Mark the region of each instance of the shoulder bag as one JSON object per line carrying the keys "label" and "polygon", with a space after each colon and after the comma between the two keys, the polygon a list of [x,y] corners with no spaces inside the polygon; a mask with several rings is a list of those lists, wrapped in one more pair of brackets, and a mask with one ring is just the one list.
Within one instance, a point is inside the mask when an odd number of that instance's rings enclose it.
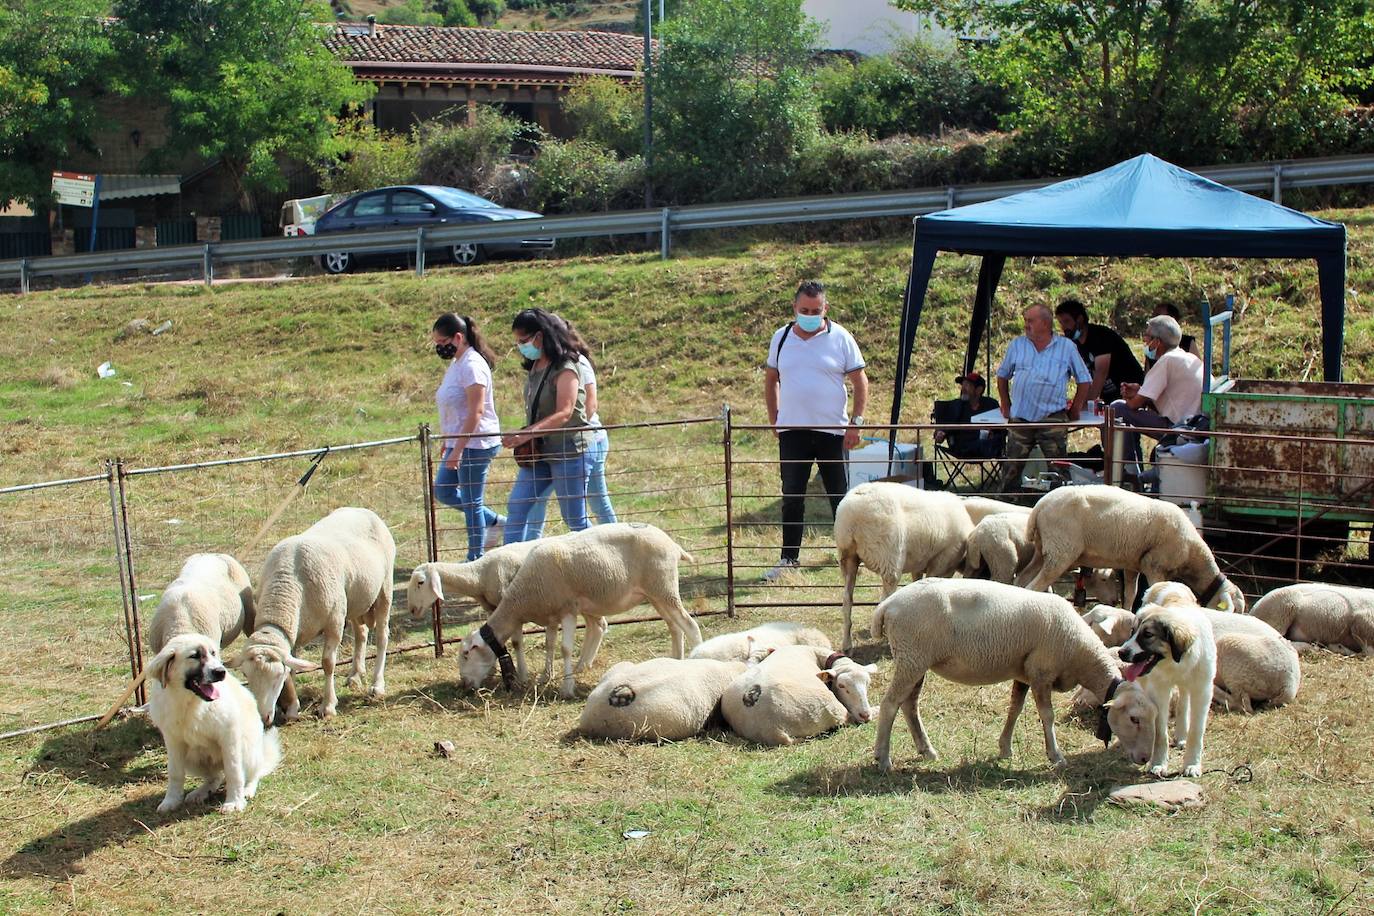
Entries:
{"label": "shoulder bag", "polygon": [[[539,447],[541,437],[535,437],[513,448],[513,452],[517,465],[522,468],[532,468],[543,457]],[[551,364],[545,369],[527,414],[527,426],[521,429],[527,429],[535,422],[534,413],[549,372],[553,368]]]}

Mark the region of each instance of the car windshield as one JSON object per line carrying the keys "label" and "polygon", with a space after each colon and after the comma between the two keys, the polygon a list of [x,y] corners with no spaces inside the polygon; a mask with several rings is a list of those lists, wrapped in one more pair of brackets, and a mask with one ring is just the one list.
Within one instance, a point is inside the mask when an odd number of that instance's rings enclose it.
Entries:
{"label": "car windshield", "polygon": [[440,187],[426,187],[426,191],[449,207],[466,209],[479,208],[499,208],[499,205],[471,193],[454,188]]}

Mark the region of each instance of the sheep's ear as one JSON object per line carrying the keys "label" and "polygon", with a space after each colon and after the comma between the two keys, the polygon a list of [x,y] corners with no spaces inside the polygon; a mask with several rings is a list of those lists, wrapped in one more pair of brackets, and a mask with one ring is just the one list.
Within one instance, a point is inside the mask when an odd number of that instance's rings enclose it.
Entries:
{"label": "sheep's ear", "polygon": [[817,672],[817,676],[820,680],[828,685],[834,682],[834,672],[830,670],[821,670]]}
{"label": "sheep's ear", "polygon": [[1113,621],[1107,618],[1099,620],[1093,625],[1097,628],[1100,629],[1103,634],[1110,635],[1113,628]]}
{"label": "sheep's ear", "polygon": [[226,667],[233,669],[240,669],[246,660],[246,654],[240,651],[237,655],[230,659],[226,659],[225,662]]}
{"label": "sheep's ear", "polygon": [[441,602],[445,601],[441,581],[441,577],[436,574],[432,576],[429,584],[433,591],[436,600]]}
{"label": "sheep's ear", "polygon": [[284,663],[289,670],[299,673],[318,670],[320,666],[314,663],[304,660],[298,658],[293,655],[288,654],[284,659]]}

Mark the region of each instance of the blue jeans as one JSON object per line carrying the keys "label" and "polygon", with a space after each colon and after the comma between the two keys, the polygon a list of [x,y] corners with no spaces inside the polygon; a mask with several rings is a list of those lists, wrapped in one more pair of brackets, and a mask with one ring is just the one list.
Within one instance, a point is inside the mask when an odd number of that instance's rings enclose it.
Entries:
{"label": "blue jeans", "polygon": [[499,523],[499,514],[483,504],[484,492],[489,466],[500,446],[484,449],[464,448],[457,469],[446,466],[453,448],[446,449],[435,477],[434,486],[435,498],[444,504],[462,510],[465,516],[468,544],[467,557],[469,561],[482,557],[486,527]]}
{"label": "blue jeans", "polygon": [[586,505],[588,455],[584,453],[563,459],[539,461],[531,468],[520,468],[510,494],[504,538],[506,544],[535,539],[540,536],[540,529],[529,523],[531,512],[542,494],[552,489],[557,495],[563,520],[571,531],[580,531],[589,527]]}
{"label": "blue jeans", "polygon": [[[609,499],[605,478],[606,457],[609,450],[609,439],[603,431],[586,451],[588,466],[586,493],[588,515],[595,518],[598,524],[616,523],[617,519]],[[536,496],[526,520],[527,531],[533,532],[529,539],[542,538],[546,515],[547,499],[553,488],[550,484]]]}

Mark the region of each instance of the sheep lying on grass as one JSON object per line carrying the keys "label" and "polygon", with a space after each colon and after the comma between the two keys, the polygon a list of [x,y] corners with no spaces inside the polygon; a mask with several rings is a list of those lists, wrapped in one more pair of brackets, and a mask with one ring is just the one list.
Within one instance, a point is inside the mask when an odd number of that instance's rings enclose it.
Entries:
{"label": "sheep lying on grass", "polygon": [[1204,599],[1203,604],[1223,610],[1244,610],[1244,598],[1239,589],[1222,575],[1212,553],[1181,508],[1173,504],[1111,486],[1087,485],[1060,487],[1043,496],[1031,512],[1026,533],[1036,552],[1028,568],[1019,575],[1016,583],[1043,592],[1064,573],[1077,565],[1123,570],[1127,576],[1123,606],[1133,605],[1140,574],[1153,583],[1168,580],[1183,582]]}
{"label": "sheep lying on grass", "polygon": [[1374,656],[1374,589],[1311,583],[1301,583],[1279,588],[1266,594],[1257,601],[1251,613],[1293,642],[1298,651],[1309,651],[1316,645],[1348,654],[1362,653],[1367,656]]}
{"label": "sheep lying on grass", "polygon": [[163,592],[148,631],[149,647],[155,655],[174,637],[185,635],[203,635],[221,648],[228,646],[243,632],[253,632],[255,610],[253,593],[247,572],[237,560],[228,554],[193,554],[185,561],[177,577]]}
{"label": "sheep lying on grass", "polygon": [[[699,628],[681,602],[678,579],[679,561],[693,559],[662,530],[642,523],[613,523],[538,542],[506,588],[497,607],[482,626],[462,639],[459,663],[461,682],[469,688],[479,687],[500,662],[507,687],[513,686],[514,675],[505,646],[527,623],[541,624],[550,632],[561,625],[563,669],[561,696],[571,698],[575,693],[574,675],[592,664],[605,630],[604,618],[647,602],[653,606],[671,630],[674,657],[679,658],[702,642]],[[576,670],[572,661],[576,617],[582,615],[590,620],[583,648]]]}
{"label": "sheep lying on grass", "polygon": [[903,573],[919,579],[922,575],[949,576],[961,569],[973,523],[962,499],[953,493],[925,491],[892,482],[870,482],[854,488],[841,501],[835,515],[834,534],[844,580],[842,649],[852,649],[852,611],[853,593],[860,563],[881,576],[883,598],[895,591]]}
{"label": "sheep lying on grass", "polygon": [[689,658],[747,662],[754,658],[762,658],[768,651],[792,645],[806,645],[831,649],[831,643],[828,637],[818,629],[793,622],[769,622],[745,631],[723,634],[703,642],[689,653]]}
{"label": "sheep lying on grass", "polygon": [[720,703],[724,718],[733,730],[746,739],[768,746],[786,745],[835,729],[849,721],[862,724],[871,718],[867,695],[868,686],[877,666],[858,664],[848,657],[825,648],[806,646],[789,646],[778,649],[737,677],[726,689]]}
{"label": "sheep lying on grass", "polygon": [[[1065,763],[1054,734],[1052,691],[1084,686],[1099,696],[1110,697],[1119,681],[1116,661],[1066,600],[1054,595],[981,580],[929,578],[906,586],[879,604],[873,616],[873,635],[887,637],[894,660],[891,682],[881,703],[874,754],[881,771],[890,770],[890,737],[897,710],[903,711],[919,752],[928,760],[937,757],[920,717],[919,699],[929,671],[968,686],[1013,681],[1008,717],[999,741],[999,757],[1010,757],[1013,729],[1029,690],[1033,694],[1042,724],[1048,758],[1056,766]],[[1099,720],[1099,737],[1106,722]]]}
{"label": "sheep lying on grass", "polygon": [[[338,708],[333,675],[337,654],[345,626],[353,628],[354,648],[350,687],[360,690],[365,672],[368,628],[376,630],[377,657],[370,695],[379,699],[386,693],[384,676],[396,546],[387,525],[374,513],[364,508],[339,508],[301,534],[284,539],[269,552],[260,578],[255,627],[240,655],[230,664],[242,671],[265,723],[271,725],[275,705],[291,671],[312,670],[315,666],[294,656],[299,647],[322,635],[325,693],[320,716],[332,717]],[[287,719],[295,719],[300,705],[291,697],[286,710]]]}
{"label": "sheep lying on grass", "polygon": [[621,662],[610,668],[589,695],[581,715],[578,732],[585,736],[609,739],[681,740],[700,733],[719,709],[722,696],[728,685],[745,671],[745,662],[700,658],[685,659],[657,658],[641,663]]}

